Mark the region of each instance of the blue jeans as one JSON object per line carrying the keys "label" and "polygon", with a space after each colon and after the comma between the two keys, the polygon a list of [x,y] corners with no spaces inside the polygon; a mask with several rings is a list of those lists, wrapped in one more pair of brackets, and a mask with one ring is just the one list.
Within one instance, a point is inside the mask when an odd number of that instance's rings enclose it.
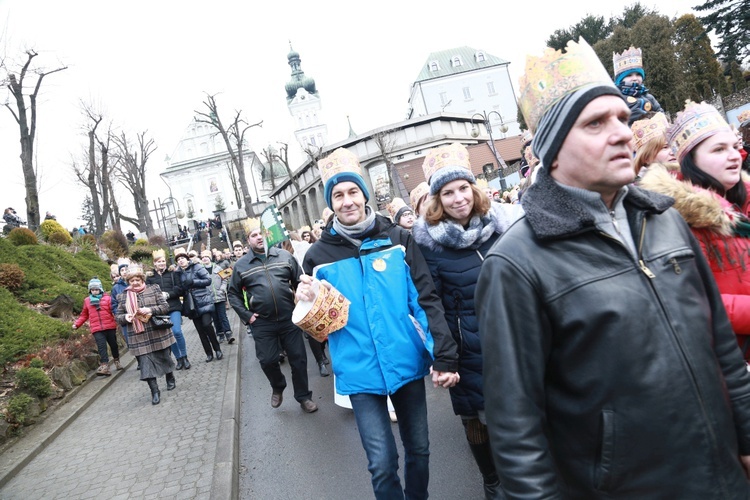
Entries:
{"label": "blue jeans", "polygon": [[429,448],[427,411],[424,379],[420,379],[407,384],[390,396],[397,415],[399,429],[405,454],[405,490],[401,489],[400,479],[398,475],[398,453],[389,418],[386,395],[354,394],[350,398],[362,443],[368,458],[368,466],[376,499],[426,499],[428,495],[429,469]]}
{"label": "blue jeans", "polygon": [[221,301],[214,304],[213,320],[217,336],[223,333],[228,333],[227,337],[228,339],[232,337],[231,327],[226,313],[226,301]]}
{"label": "blue jeans", "polygon": [[186,343],[181,327],[182,317],[181,313],[178,309],[177,311],[171,311],[169,314],[170,319],[173,324],[172,331],[176,341],[171,347],[172,353],[176,359],[179,359],[187,356]]}

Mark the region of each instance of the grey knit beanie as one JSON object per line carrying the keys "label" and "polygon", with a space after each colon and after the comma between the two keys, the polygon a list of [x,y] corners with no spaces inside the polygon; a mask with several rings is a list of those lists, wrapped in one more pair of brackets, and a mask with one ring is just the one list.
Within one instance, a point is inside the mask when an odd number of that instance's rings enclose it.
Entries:
{"label": "grey knit beanie", "polygon": [[429,181],[430,189],[430,195],[436,195],[444,185],[455,180],[464,179],[473,184],[476,184],[476,179],[470,170],[464,167],[458,167],[446,166],[436,171],[431,177]]}

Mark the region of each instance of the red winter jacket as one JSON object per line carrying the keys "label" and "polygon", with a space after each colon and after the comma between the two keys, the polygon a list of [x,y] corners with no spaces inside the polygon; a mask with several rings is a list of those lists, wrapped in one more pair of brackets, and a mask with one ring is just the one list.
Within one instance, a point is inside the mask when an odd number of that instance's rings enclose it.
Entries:
{"label": "red winter jacket", "polygon": [[80,328],[88,319],[91,333],[107,330],[113,330],[117,328],[117,324],[111,309],[111,295],[103,293],[99,303],[98,309],[90,303],[90,297],[85,298],[81,314],[75,322],[75,327]]}
{"label": "red winter jacket", "polygon": [[[641,183],[640,187],[671,196],[675,199],[674,208],[678,210],[691,228],[708,260],[734,331],[746,359],[750,361],[750,238],[735,235],[732,231],[732,224],[736,216],[734,209],[728,201],[717,194],[674,178],[661,169],[650,167]],[[744,215],[750,215],[750,201],[742,210]],[[750,182],[745,181],[746,187],[750,193]]]}

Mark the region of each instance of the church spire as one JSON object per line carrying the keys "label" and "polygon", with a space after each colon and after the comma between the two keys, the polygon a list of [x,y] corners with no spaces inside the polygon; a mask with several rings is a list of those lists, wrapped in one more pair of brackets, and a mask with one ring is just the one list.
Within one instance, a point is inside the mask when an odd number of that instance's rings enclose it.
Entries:
{"label": "church spire", "polygon": [[287,55],[288,63],[292,69],[291,74],[292,78],[285,86],[288,102],[294,99],[298,89],[303,88],[310,94],[317,95],[316,85],[314,79],[306,76],[301,68],[301,60],[298,52],[294,51],[289,40],[290,48],[290,53]]}
{"label": "church spire", "polygon": [[356,138],[357,136],[352,127],[349,115],[347,115],[347,119],[349,127],[349,133],[348,137],[349,139]]}

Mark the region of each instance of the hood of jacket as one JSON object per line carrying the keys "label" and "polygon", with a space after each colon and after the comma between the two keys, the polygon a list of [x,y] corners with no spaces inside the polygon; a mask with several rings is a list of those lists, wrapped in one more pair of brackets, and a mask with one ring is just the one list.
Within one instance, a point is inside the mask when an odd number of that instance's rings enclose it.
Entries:
{"label": "hood of jacket", "polygon": [[704,229],[723,236],[728,236],[732,234],[732,223],[734,211],[730,203],[719,195],[709,190],[694,185],[688,181],[679,180],[668,172],[663,166],[656,164],[648,167],[646,174],[641,180],[640,186],[645,189],[669,196],[675,200],[674,206],[679,212],[691,228]]}

